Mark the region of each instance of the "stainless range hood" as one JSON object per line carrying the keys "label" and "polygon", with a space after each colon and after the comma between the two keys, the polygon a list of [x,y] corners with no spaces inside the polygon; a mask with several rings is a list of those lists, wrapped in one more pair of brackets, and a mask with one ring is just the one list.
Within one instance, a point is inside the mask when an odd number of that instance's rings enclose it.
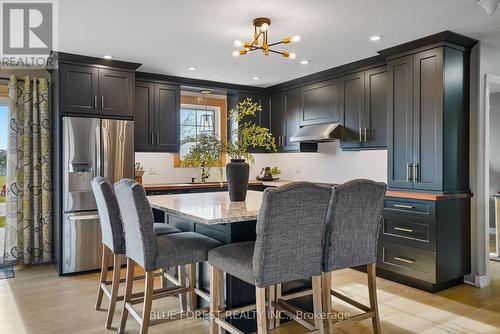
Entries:
{"label": "stainless range hood", "polygon": [[338,123],[326,123],[328,124],[311,125],[302,127],[294,133],[290,140],[292,142],[311,142],[315,143],[322,142],[329,142],[333,141],[337,139],[341,139],[341,125]]}

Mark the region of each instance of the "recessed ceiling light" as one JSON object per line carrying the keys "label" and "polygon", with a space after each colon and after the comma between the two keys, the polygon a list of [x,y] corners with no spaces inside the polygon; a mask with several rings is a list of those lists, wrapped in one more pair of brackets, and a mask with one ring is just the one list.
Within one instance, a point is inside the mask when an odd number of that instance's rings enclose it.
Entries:
{"label": "recessed ceiling light", "polygon": [[370,39],[372,41],[378,41],[382,39],[382,36],[378,35],[373,35],[375,36],[371,36]]}
{"label": "recessed ceiling light", "polygon": [[258,76],[253,76],[252,79],[255,80],[259,80],[262,78]]}
{"label": "recessed ceiling light", "polygon": [[194,71],[198,68],[195,66],[188,66],[187,69],[191,71]]}
{"label": "recessed ceiling light", "polygon": [[302,60],[301,59],[300,64],[305,65],[310,63],[310,61],[308,60],[304,60],[306,59]]}
{"label": "recessed ceiling light", "polygon": [[110,55],[104,55],[103,58],[109,60],[113,59],[112,58],[112,56]]}

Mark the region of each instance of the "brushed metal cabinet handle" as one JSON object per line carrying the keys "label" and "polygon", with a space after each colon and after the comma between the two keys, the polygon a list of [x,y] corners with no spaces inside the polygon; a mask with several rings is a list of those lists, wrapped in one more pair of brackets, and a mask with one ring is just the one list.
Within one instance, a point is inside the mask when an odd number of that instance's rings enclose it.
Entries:
{"label": "brushed metal cabinet handle", "polygon": [[394,207],[398,208],[413,209],[414,209],[414,206],[401,204],[394,204]]}
{"label": "brushed metal cabinet handle", "polygon": [[154,145],[154,134],[155,133],[151,132],[151,144]]}
{"label": "brushed metal cabinet handle", "polygon": [[104,109],[104,96],[101,96],[101,109]]}
{"label": "brushed metal cabinet handle", "polygon": [[286,136],[287,135],[283,136],[282,142],[282,146],[286,146]]}
{"label": "brushed metal cabinet handle", "polygon": [[414,163],[413,166],[413,182],[420,182],[420,179],[418,174],[419,172],[419,163]]}
{"label": "brushed metal cabinet handle", "polygon": [[156,138],[157,140],[156,141],[158,146],[160,143],[160,137],[158,132],[156,134]]}
{"label": "brushed metal cabinet handle", "polygon": [[364,141],[367,142],[368,141],[367,136],[367,128],[364,128]]}
{"label": "brushed metal cabinet handle", "polygon": [[97,95],[94,95],[94,109],[97,109]]}
{"label": "brushed metal cabinet handle", "polygon": [[406,228],[402,227],[394,227],[394,230],[400,231],[404,232],[413,233],[413,229]]}
{"label": "brushed metal cabinet handle", "polygon": [[359,131],[359,142],[360,142],[364,141],[362,139],[362,129],[360,126]]}
{"label": "brushed metal cabinet handle", "polygon": [[394,259],[398,261],[407,263],[412,264],[416,262],[415,260],[411,259],[409,259],[401,257],[395,256]]}
{"label": "brushed metal cabinet handle", "polygon": [[414,164],[410,163],[407,163],[406,166],[406,176],[407,182],[412,182],[412,177],[413,179],[412,172],[412,165]]}

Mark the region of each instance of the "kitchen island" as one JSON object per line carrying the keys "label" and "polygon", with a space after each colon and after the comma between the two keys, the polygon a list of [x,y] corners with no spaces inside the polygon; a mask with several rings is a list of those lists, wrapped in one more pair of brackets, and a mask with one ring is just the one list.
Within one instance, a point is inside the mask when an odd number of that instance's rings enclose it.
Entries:
{"label": "kitchen island", "polygon": [[[252,241],[256,239],[256,223],[262,200],[263,193],[258,191],[249,191],[245,202],[231,202],[227,191],[222,192],[195,193],[147,196],[153,209],[164,213],[165,222],[178,228],[182,231],[193,231],[215,239],[225,244],[247,241]],[[255,302],[255,287],[230,275],[225,275],[225,285],[226,307],[231,308],[248,305]],[[199,289],[209,292],[210,269],[207,263],[198,264],[198,271],[197,284]],[[303,280],[286,283],[282,285],[283,294],[293,293],[310,288],[310,280]],[[232,319],[231,323],[245,332],[252,332],[256,330],[256,321],[243,318],[241,319]],[[303,298],[297,301],[301,307],[310,308],[308,298]]]}

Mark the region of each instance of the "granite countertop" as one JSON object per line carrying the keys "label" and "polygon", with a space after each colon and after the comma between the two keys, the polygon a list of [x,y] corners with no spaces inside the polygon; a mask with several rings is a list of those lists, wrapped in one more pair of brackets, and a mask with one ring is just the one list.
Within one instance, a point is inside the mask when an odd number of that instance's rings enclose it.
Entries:
{"label": "granite countertop", "polygon": [[[205,183],[170,183],[148,184],[144,184],[144,188],[148,191],[152,191],[171,190],[194,189],[219,188],[227,188],[227,182],[223,182],[221,187],[221,182],[207,182]],[[254,185],[258,186],[260,185],[272,187],[276,187],[292,182],[286,180],[268,181],[250,180],[248,185]]]}
{"label": "granite countertop", "polygon": [[252,221],[257,219],[261,204],[263,192],[257,191],[248,191],[246,201],[242,202],[231,202],[227,191],[222,192],[194,193],[185,194],[161,195],[147,196],[152,207],[196,223],[207,224],[221,224],[245,221]]}

